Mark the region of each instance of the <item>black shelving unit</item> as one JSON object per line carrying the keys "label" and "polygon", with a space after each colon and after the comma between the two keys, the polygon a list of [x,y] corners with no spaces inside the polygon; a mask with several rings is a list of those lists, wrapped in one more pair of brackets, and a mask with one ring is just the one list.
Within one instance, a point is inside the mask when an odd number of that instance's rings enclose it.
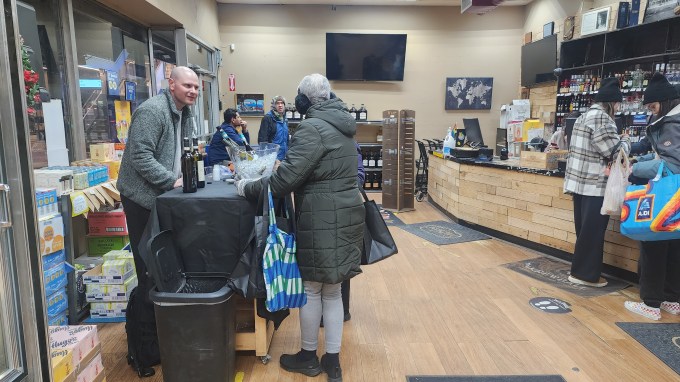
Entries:
{"label": "black shelving unit", "polygon": [[[561,84],[573,75],[595,76],[601,79],[615,73],[622,73],[633,70],[638,66],[640,70],[654,73],[658,65],[667,70],[670,63],[676,62],[680,68],[680,16],[672,18],[584,37],[579,39],[562,42],[560,50],[560,66],[563,70],[558,82],[558,87],[556,115],[556,125],[563,125],[563,119],[569,112],[563,108],[574,100],[581,100],[582,110],[589,105],[597,91],[581,91],[560,93]],[[634,100],[641,98],[645,87],[639,86],[634,88],[622,89],[625,98],[630,97]],[[622,112],[617,115],[624,117],[636,114],[628,112]]]}
{"label": "black shelving unit", "polygon": [[[66,262],[70,264],[74,263],[75,258],[79,256],[76,250],[82,246],[76,241],[83,236],[86,224],[86,222],[83,216],[72,217],[73,211],[69,194],[59,197],[60,209],[64,226],[64,247]],[[80,292],[84,286],[77,279],[77,271],[67,273],[68,317],[69,325],[77,325],[89,314],[89,304],[85,302],[84,295]]]}

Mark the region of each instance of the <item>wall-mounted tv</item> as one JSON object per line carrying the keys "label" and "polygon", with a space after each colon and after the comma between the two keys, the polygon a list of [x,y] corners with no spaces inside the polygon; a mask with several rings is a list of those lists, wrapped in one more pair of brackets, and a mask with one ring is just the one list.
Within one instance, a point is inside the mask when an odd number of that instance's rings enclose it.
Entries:
{"label": "wall-mounted tv", "polygon": [[407,34],[365,34],[343,33],[326,33],[326,75],[329,80],[364,81],[403,81]]}
{"label": "wall-mounted tv", "polygon": [[557,54],[557,33],[539,40],[522,46],[521,53],[521,85],[525,87],[529,87],[537,84],[556,80],[552,72],[556,68]]}

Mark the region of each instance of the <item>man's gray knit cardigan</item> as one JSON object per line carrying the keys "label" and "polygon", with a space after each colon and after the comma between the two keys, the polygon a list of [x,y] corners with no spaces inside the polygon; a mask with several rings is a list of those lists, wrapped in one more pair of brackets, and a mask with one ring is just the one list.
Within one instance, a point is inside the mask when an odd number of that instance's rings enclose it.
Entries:
{"label": "man's gray knit cardigan", "polygon": [[175,127],[181,119],[182,129],[182,137],[192,137],[193,127],[191,110],[187,105],[180,112],[177,108],[169,91],[163,93],[149,99],[141,104],[133,114],[128,139],[121,164],[117,186],[122,195],[147,209],[151,209],[157,196],[168,190],[172,189],[177,177],[174,169],[176,152],[182,148],[177,146]]}

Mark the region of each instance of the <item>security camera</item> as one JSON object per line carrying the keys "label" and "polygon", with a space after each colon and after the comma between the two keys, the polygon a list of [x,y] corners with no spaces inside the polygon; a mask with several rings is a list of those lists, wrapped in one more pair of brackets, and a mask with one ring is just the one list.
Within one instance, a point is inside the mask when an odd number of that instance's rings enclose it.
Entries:
{"label": "security camera", "polygon": [[559,78],[562,74],[563,73],[563,69],[559,67],[558,67],[553,70],[553,72],[554,76]]}

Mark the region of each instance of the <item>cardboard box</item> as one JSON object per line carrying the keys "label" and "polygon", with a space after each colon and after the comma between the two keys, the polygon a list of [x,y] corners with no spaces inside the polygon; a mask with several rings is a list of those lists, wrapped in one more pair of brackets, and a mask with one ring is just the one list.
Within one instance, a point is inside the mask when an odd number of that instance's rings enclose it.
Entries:
{"label": "cardboard box", "polygon": [[558,159],[566,159],[568,154],[568,150],[557,150],[546,153],[542,152],[525,151],[521,151],[520,156],[520,166],[522,167],[552,170],[557,169]]}
{"label": "cardboard box", "polygon": [[[101,347],[99,344],[94,347],[79,361],[73,361],[73,348],[69,348],[51,349],[53,376],[52,380],[55,382],[76,382],[78,374],[82,372],[100,352]],[[67,327],[57,327],[60,329],[69,328]]]}
{"label": "cardboard box", "polygon": [[53,326],[48,328],[50,347],[51,351],[63,349],[69,349],[72,353],[72,363],[74,366],[74,370],[82,363],[87,364],[88,358],[92,359],[99,349],[100,342],[97,331],[96,325],[78,325],[76,326]]}
{"label": "cardboard box", "polygon": [[115,160],[111,161],[102,162],[108,169],[108,173],[109,179],[117,179],[119,173],[121,162],[120,160]]}
{"label": "cardboard box", "polygon": [[129,279],[134,274],[134,270],[131,268],[121,275],[103,275],[102,270],[103,265],[99,265],[86,272],[83,276],[83,282],[86,284],[116,284],[120,285],[125,283],[125,281]]}
{"label": "cardboard box", "polygon": [[65,263],[61,263],[43,272],[43,276],[45,292],[47,296],[51,295],[61,289],[66,287],[68,285],[65,267]]}
{"label": "cardboard box", "polygon": [[132,290],[136,287],[138,283],[136,275],[132,275],[129,279],[125,280],[124,284],[86,284],[86,302],[113,302],[128,301]]}
{"label": "cardboard box", "polygon": [[101,162],[110,161],[116,159],[115,149],[115,145],[112,143],[102,143],[98,144],[90,144],[90,157],[92,161]]}
{"label": "cardboard box", "polygon": [[126,310],[124,309],[112,310],[96,310],[90,309],[90,317],[94,319],[103,318],[125,318],[126,316]]}
{"label": "cardboard box", "polygon": [[37,212],[39,218],[41,218],[59,214],[59,208],[57,190],[56,188],[36,188],[35,192]]}
{"label": "cardboard box", "polygon": [[42,256],[42,267],[43,271],[51,269],[63,263],[66,259],[64,250],[61,250],[54,253]]}
{"label": "cardboard box", "polygon": [[101,354],[97,354],[94,358],[85,368],[81,370],[77,377],[77,382],[94,382],[98,380],[104,373],[104,368],[101,357]]}
{"label": "cardboard box", "polygon": [[129,242],[128,236],[87,236],[88,246],[88,254],[92,257],[97,256],[101,256],[113,250],[120,250],[124,248]]}
{"label": "cardboard box", "polygon": [[64,229],[63,220],[60,215],[48,217],[39,220],[38,224],[39,234],[39,245],[40,255],[47,255],[64,249]]}
{"label": "cardboard box", "polygon": [[59,197],[60,196],[73,192],[74,188],[74,184],[73,171],[68,169],[52,169],[45,168],[34,170],[34,182],[36,188],[55,188]]}
{"label": "cardboard box", "polygon": [[48,320],[57,316],[68,308],[68,297],[66,292],[66,288],[63,288],[46,297],[46,308],[48,316]]}
{"label": "cardboard box", "polygon": [[48,326],[64,326],[68,325],[68,322],[67,311],[64,311],[60,313],[53,317],[48,319]]}
{"label": "cardboard box", "polygon": [[90,236],[124,236],[128,235],[128,232],[125,213],[122,209],[118,209],[107,212],[92,212],[87,216],[89,233]]}
{"label": "cardboard box", "polygon": [[91,310],[99,312],[106,311],[120,311],[124,312],[127,307],[127,301],[123,302],[95,302],[90,304]]}

